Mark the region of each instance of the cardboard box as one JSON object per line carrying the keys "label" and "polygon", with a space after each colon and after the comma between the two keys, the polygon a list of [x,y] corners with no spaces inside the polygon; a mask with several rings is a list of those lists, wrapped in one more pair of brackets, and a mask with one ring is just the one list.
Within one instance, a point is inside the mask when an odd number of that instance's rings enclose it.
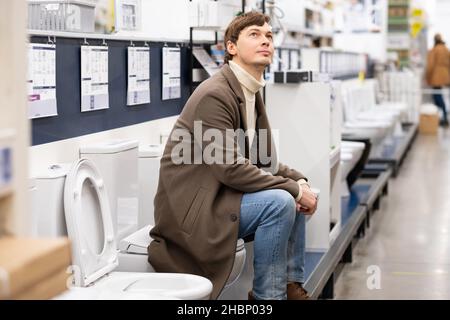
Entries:
{"label": "cardboard box", "polygon": [[0,239],[0,299],[9,299],[40,283],[64,269],[65,271],[71,264],[71,252],[70,243],[67,238],[44,239],[5,237]]}
{"label": "cardboard box", "polygon": [[419,128],[419,132],[422,134],[437,134],[437,133],[439,126],[439,115],[437,114],[420,114]]}
{"label": "cardboard box", "polygon": [[44,279],[35,285],[26,289],[15,296],[10,297],[15,300],[45,300],[50,299],[62,293],[68,289],[68,280],[71,275],[67,273],[66,267],[63,269]]}

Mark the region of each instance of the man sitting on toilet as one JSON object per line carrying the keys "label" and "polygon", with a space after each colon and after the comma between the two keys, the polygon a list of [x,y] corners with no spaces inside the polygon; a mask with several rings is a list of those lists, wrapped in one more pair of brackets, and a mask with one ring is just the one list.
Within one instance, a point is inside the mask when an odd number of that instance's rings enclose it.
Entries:
{"label": "man sitting on toilet", "polygon": [[305,216],[315,213],[317,200],[303,175],[278,161],[267,114],[259,91],[265,84],[263,77],[265,67],[271,63],[274,49],[269,17],[261,13],[251,12],[236,17],[227,28],[224,39],[226,47],[225,63],[219,72],[201,84],[188,100],[170,135],[161,162],[158,190],[154,201],[155,213],[155,226],[149,233],[154,240],[148,247],[149,261],[157,272],[176,272],[197,274],[210,279],[213,284],[212,299],[216,299],[224,288],[233,266],[238,238],[254,235],[254,274],[253,289],[249,294],[249,299],[307,299],[308,295],[302,286],[304,279]]}

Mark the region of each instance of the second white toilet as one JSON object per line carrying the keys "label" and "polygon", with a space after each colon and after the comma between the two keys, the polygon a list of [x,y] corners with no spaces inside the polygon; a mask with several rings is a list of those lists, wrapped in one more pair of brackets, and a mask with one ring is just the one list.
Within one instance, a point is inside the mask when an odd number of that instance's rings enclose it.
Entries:
{"label": "second white toilet", "polygon": [[[154,226],[153,205],[153,200],[156,194],[159,175],[160,160],[163,152],[162,146],[158,145],[141,145],[139,148],[139,181],[140,209],[139,220],[141,229],[127,237],[123,239],[119,242],[119,263],[118,270],[122,271],[145,272],[150,272],[155,271],[148,262],[147,247],[152,240],[149,235],[150,230]],[[236,247],[236,254],[232,270],[227,282],[226,287],[232,285],[238,278],[243,270],[246,258],[246,252],[243,239],[238,239]]]}

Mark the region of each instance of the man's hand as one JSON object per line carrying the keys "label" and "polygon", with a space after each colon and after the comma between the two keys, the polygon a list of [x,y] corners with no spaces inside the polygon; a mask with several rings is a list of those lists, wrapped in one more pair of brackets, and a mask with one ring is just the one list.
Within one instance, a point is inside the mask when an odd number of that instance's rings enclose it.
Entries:
{"label": "man's hand", "polygon": [[301,212],[306,215],[313,215],[317,208],[317,199],[316,195],[312,192],[307,184],[303,184],[302,187],[303,194],[299,202],[296,203],[296,208],[298,212]]}

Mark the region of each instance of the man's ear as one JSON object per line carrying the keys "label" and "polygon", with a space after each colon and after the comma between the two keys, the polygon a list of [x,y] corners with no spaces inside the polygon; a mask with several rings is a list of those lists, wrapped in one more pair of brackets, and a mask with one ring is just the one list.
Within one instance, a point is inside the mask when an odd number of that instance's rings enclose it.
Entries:
{"label": "man's ear", "polygon": [[236,55],[237,51],[236,44],[229,40],[228,42],[227,40],[226,48],[228,53],[233,56]]}

